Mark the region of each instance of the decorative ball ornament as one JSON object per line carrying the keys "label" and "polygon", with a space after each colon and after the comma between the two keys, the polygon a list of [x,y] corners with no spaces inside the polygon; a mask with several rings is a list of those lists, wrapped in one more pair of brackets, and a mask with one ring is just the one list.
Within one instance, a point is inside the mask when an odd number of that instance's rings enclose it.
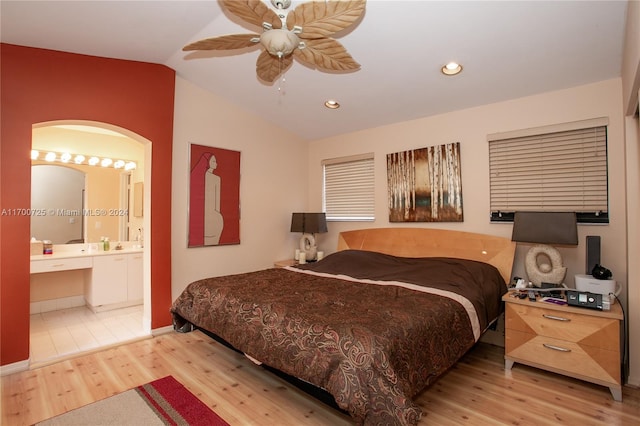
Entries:
{"label": "decorative ball ornament", "polygon": [[542,282],[548,283],[559,284],[563,283],[566,274],[567,268],[562,265],[562,260],[560,252],[556,248],[546,245],[534,245],[528,252],[525,259],[525,270],[530,282],[539,287]]}

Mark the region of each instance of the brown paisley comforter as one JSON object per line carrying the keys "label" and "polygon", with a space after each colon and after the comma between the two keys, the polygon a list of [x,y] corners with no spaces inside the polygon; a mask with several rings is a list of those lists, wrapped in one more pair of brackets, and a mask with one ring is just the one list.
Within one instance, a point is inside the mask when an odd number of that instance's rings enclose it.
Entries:
{"label": "brown paisley comforter", "polygon": [[422,411],[411,399],[458,360],[477,340],[485,329],[502,312],[501,296],[507,291],[504,281],[495,267],[480,262],[448,258],[400,258],[372,252],[348,250],[335,253],[316,263],[199,280],[190,284],[173,304],[171,310],[176,324],[188,322],[219,336],[252,358],[324,389],[334,396],[337,404],[351,415],[358,424],[375,425],[414,425],[419,419]]}

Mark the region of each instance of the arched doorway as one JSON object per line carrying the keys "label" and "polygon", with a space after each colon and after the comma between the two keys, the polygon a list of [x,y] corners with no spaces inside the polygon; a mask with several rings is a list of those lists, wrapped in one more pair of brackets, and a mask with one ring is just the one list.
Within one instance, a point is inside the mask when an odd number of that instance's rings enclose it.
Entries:
{"label": "arched doorway", "polygon": [[[151,160],[151,142],[133,132],[104,123],[73,120],[39,123],[33,126],[32,143],[32,169],[65,169],[65,175],[74,170],[83,174],[82,206],[80,210],[62,205],[58,200],[65,196],[63,181],[47,173],[48,179],[54,183],[47,189],[37,188],[38,181],[32,172],[32,207],[52,213],[44,217],[32,217],[32,236],[53,240],[54,253],[65,250],[82,252],[81,256],[91,256],[106,236],[112,244],[109,258],[102,251],[91,269],[32,274],[30,282],[30,356],[32,364],[46,363],[63,356],[151,335],[150,283],[149,278],[151,251],[139,238],[148,227],[152,199],[145,191],[145,177],[150,180]],[[85,301],[88,284],[100,270],[97,264],[117,255],[128,263],[128,280],[133,281],[140,276],[139,291],[135,282],[129,282],[129,293],[140,294],[127,303],[96,307]],[[77,239],[78,247],[73,247],[56,237],[58,229],[75,227],[83,230]],[[110,283],[118,275],[108,266],[105,271],[110,275],[99,282]],[[139,199],[134,200],[134,187],[143,188]],[[109,159],[110,163],[90,163],[92,159]],[[48,196],[45,200],[33,200],[44,191]],[[62,195],[52,198],[51,190],[62,191]],[[38,221],[50,221],[42,226],[33,226]],[[108,213],[102,216],[93,214],[99,211]],[[124,164],[133,165],[125,169]]]}

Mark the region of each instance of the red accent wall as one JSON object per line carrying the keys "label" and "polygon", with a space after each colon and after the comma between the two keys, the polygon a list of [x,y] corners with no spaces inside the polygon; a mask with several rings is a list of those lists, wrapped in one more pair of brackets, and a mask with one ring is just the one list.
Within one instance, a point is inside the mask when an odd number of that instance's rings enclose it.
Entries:
{"label": "red accent wall", "polygon": [[128,129],[152,141],[151,202],[151,293],[152,329],[170,325],[171,283],[171,171],[175,81],[175,71],[163,65],[103,58],[4,44],[0,48],[0,208],[3,212],[0,224],[0,366],[25,360],[29,357],[30,225],[29,216],[11,214],[13,209],[30,208],[30,155],[33,124],[56,120],[88,120],[108,123]]}

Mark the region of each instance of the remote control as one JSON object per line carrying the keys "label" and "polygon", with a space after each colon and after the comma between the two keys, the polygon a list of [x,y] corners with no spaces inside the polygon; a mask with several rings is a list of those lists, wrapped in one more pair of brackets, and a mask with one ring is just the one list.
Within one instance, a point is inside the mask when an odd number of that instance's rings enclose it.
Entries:
{"label": "remote control", "polygon": [[529,290],[528,293],[528,297],[529,301],[534,302],[536,301],[536,296],[534,291],[533,290]]}

